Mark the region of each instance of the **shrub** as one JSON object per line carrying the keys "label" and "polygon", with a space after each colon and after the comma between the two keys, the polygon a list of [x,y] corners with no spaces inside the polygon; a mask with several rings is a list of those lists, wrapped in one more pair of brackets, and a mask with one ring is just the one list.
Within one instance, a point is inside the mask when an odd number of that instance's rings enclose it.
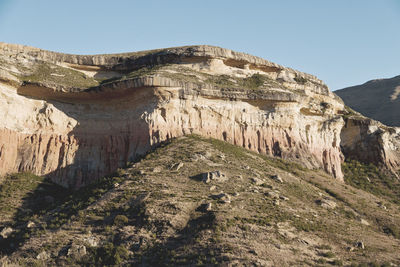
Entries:
{"label": "shrub", "polygon": [[243,85],[245,85],[245,86],[253,89],[258,88],[263,85],[267,78],[265,75],[257,74],[253,74],[252,76],[244,79],[243,81]]}
{"label": "shrub", "polygon": [[117,215],[114,219],[114,225],[117,226],[122,226],[126,224],[127,222],[128,224],[129,219],[124,215]]}
{"label": "shrub", "polygon": [[367,164],[361,163],[355,160],[351,160],[347,159],[342,165],[342,169],[345,175],[344,179],[347,184],[371,193],[378,196],[383,196],[393,203],[400,204],[400,183],[398,179],[393,175],[385,172],[372,164]]}
{"label": "shrub", "polygon": [[89,252],[87,257],[83,259],[81,263],[82,263],[92,266],[92,265],[97,266],[121,265],[124,260],[128,259],[128,251],[125,247],[121,246],[116,246],[112,243],[108,242],[104,246],[96,248],[89,248]]}
{"label": "shrub", "polygon": [[305,84],[307,81],[307,79],[303,77],[300,76],[296,76],[294,79],[297,83],[301,84]]}

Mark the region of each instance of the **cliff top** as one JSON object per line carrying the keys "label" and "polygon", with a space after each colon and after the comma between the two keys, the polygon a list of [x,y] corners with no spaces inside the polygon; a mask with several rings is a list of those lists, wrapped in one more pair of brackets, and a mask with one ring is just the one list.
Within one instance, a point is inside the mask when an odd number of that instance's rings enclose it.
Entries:
{"label": "cliff top", "polygon": [[[18,88],[24,88],[19,93],[31,96],[37,96],[38,86],[54,92],[68,93],[95,92],[103,92],[117,89],[153,86],[181,87],[199,90],[213,90],[218,94],[222,89],[235,90],[239,92],[245,92],[257,90],[257,95],[273,94],[286,101],[292,101],[310,92],[334,98],[325,84],[314,76],[290,69],[255,56],[218,47],[205,45],[186,46],[126,53],[102,55],[74,55],[48,51],[28,46],[0,43],[0,80],[11,83]],[[230,98],[234,95],[230,93],[225,95]],[[41,89],[40,96],[44,95]],[[54,98],[60,99],[58,95]]]}
{"label": "cliff top", "polygon": [[162,55],[173,54],[185,56],[203,56],[227,58],[236,59],[242,61],[281,68],[285,68],[284,67],[261,58],[245,53],[210,45],[197,45],[173,47],[148,50],[132,52],[104,54],[84,55],[70,54],[51,51],[24,45],[15,44],[11,44],[0,42],[0,50],[13,53],[24,53],[32,55],[42,56],[44,58],[54,58],[55,60],[73,63],[89,65],[100,66],[112,64],[116,61],[126,58],[136,59],[143,56],[152,55]]}
{"label": "cliff top", "polygon": [[322,84],[322,81],[318,80],[315,76],[291,69],[256,56],[215,46],[207,45],[198,45],[175,47],[123,53],[110,54],[82,55],[67,54],[39,49],[29,46],[0,42],[0,51],[4,54],[23,54],[31,56],[44,61],[55,63],[67,63],[77,65],[84,65],[102,68],[110,70],[123,71],[137,69],[145,66],[161,64],[185,63],[192,61],[215,58],[222,59],[226,65],[239,68],[251,68],[266,72],[275,72],[285,70],[299,76],[309,79],[316,80]]}

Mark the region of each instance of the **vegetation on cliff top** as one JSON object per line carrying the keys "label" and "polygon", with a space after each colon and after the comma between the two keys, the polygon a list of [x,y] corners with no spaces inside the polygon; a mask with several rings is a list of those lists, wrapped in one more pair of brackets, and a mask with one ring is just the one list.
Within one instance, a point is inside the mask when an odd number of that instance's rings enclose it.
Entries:
{"label": "vegetation on cliff top", "polygon": [[172,80],[195,84],[199,86],[204,85],[210,85],[219,88],[254,90],[262,88],[285,88],[282,84],[272,79],[266,75],[261,74],[257,74],[244,78],[227,75],[213,75],[202,72],[196,71],[187,67],[177,65],[166,64],[162,65],[157,65],[149,67],[145,67],[128,73],[123,75],[122,76],[100,81],[102,85],[127,80],[148,76],[155,75],[172,79]]}
{"label": "vegetation on cliff top", "polygon": [[31,83],[37,83],[46,85],[51,86],[58,86],[66,88],[75,88],[84,89],[100,85],[99,82],[92,78],[79,71],[49,63],[41,62],[34,67],[34,71],[28,76],[21,76],[19,77],[22,82]]}
{"label": "vegetation on cliff top", "polygon": [[285,88],[282,84],[264,74],[257,74],[244,78],[226,75],[213,75],[197,71],[183,66],[167,64],[157,65],[142,68],[126,73],[121,73],[111,78],[104,78],[90,77],[79,71],[69,68],[45,62],[40,62],[33,67],[33,72],[28,75],[19,75],[19,79],[25,83],[41,84],[46,86],[65,89],[83,90],[113,83],[155,75],[172,79],[178,81],[200,85],[210,85],[219,88],[254,90],[264,88]]}

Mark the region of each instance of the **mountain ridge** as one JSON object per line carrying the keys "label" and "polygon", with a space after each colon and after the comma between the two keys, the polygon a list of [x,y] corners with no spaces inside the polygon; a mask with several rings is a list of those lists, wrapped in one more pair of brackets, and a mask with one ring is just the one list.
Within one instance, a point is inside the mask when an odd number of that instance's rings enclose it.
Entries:
{"label": "mountain ridge", "polygon": [[363,114],[390,126],[400,126],[400,121],[397,115],[400,110],[400,106],[398,102],[398,96],[400,88],[400,75],[390,78],[376,79],[365,82],[364,84],[347,87],[334,92],[341,97],[345,101],[346,105]]}

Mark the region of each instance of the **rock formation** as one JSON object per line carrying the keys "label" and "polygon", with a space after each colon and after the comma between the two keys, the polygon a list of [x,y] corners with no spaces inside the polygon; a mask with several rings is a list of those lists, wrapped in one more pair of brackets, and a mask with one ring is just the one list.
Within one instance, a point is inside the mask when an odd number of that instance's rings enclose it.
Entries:
{"label": "rock formation", "polygon": [[377,121],[364,117],[359,114],[355,114],[346,118],[345,119],[345,126],[342,130],[341,135],[341,145],[343,153],[346,157],[360,161],[367,164],[371,163],[377,166],[382,166],[396,174],[396,172],[400,167],[400,128],[388,127]]}
{"label": "rock formation", "polygon": [[[265,154],[293,160],[311,168],[321,168],[338,179],[342,179],[341,163],[343,159],[341,147],[341,132],[349,145],[349,134],[343,134],[345,108],[341,99],[331,92],[323,82],[311,75],[293,70],[250,55],[212,46],[190,46],[122,54],[89,56],[69,55],[23,46],[0,43],[0,109],[3,117],[0,121],[0,174],[23,171],[30,171],[39,175],[47,175],[63,186],[78,187],[104,175],[108,175],[167,139],[188,134],[195,134],[220,139]],[[392,164],[393,160],[385,161],[384,163]]]}

